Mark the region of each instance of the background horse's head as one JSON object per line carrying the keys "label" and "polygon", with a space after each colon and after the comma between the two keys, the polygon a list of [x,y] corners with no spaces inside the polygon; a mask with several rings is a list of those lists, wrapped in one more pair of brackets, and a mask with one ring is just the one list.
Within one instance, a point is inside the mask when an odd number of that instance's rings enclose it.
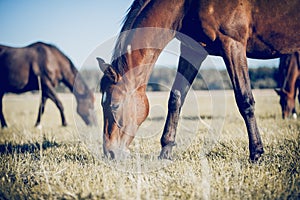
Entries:
{"label": "background horse's head", "polygon": [[103,148],[105,155],[115,159],[124,159],[129,153],[128,147],[134,137],[137,130],[140,125],[147,117],[149,110],[149,105],[147,97],[145,93],[146,85],[134,86],[129,82],[129,73],[122,76],[110,65],[105,63],[102,59],[98,58],[99,65],[104,74],[103,78],[101,80],[102,99],[101,103],[103,110],[104,123],[103,132],[104,130],[103,139]]}
{"label": "background horse's head", "polygon": [[281,88],[277,89],[275,89],[276,93],[280,96],[280,103],[282,111],[282,117],[283,119],[290,118],[290,117],[297,118],[297,115],[295,111],[295,100],[294,96],[289,94],[288,92]]}
{"label": "background horse's head", "polygon": [[93,92],[89,91],[85,94],[81,95],[76,95],[77,99],[77,112],[81,117],[86,124],[89,125],[94,126],[92,125],[97,125],[97,119],[95,114],[94,107],[95,98]]}

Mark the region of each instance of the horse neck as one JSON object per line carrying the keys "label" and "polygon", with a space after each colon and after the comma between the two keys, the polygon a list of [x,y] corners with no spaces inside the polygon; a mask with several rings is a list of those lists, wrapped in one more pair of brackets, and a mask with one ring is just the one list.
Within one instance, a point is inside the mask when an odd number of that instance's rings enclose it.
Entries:
{"label": "horse neck", "polygon": [[[177,30],[184,15],[184,0],[173,1],[165,0],[158,1],[140,0],[135,0],[127,16],[118,39],[114,51],[112,65],[121,76],[126,75],[126,79],[136,88],[141,84],[147,83],[154,64],[162,50],[167,44],[170,41],[175,37],[175,30]],[[165,12],[165,10],[171,10],[174,12]],[[151,28],[144,28],[146,27],[153,27]],[[127,50],[129,46],[130,51]]]}
{"label": "horse neck", "polygon": [[74,95],[75,96],[77,101],[79,100],[79,98],[87,97],[88,95],[89,90],[87,86],[82,77],[77,70],[70,61],[70,72],[63,76],[63,80],[62,81],[70,90]]}

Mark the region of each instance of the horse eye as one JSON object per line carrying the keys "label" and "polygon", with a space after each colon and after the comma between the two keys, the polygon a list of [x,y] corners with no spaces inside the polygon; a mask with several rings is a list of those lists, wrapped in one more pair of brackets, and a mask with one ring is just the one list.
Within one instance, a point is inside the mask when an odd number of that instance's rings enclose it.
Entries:
{"label": "horse eye", "polygon": [[113,104],[110,106],[112,110],[117,110],[119,108],[119,104]]}

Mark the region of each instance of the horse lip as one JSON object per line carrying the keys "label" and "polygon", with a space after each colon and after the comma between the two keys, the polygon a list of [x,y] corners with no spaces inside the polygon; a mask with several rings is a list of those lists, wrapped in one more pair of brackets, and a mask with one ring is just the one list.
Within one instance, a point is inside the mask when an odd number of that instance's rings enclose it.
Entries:
{"label": "horse lip", "polygon": [[119,161],[122,161],[127,159],[130,158],[130,150],[126,148],[122,149],[124,148],[117,147],[112,149],[111,149],[107,151],[105,156],[111,159]]}
{"label": "horse lip", "polygon": [[94,117],[88,116],[83,116],[82,118],[86,125],[89,126],[97,126],[98,124],[97,125],[97,121]]}

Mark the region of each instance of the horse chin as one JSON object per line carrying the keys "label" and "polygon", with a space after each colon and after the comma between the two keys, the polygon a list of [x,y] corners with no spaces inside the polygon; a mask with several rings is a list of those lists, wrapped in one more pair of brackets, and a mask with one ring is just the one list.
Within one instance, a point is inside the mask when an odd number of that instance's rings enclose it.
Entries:
{"label": "horse chin", "polygon": [[96,126],[98,125],[97,122],[96,116],[92,115],[84,115],[82,116],[81,116],[83,120],[87,126]]}

